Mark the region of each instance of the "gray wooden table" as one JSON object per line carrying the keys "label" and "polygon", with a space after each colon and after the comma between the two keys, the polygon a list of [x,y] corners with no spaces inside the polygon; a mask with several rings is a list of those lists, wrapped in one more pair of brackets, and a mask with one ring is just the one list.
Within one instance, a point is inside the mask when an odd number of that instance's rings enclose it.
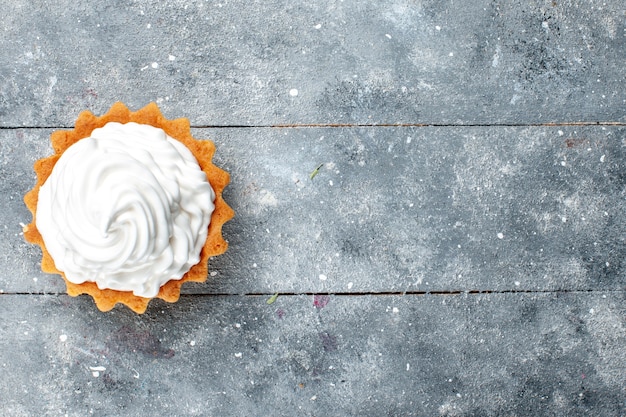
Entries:
{"label": "gray wooden table", "polygon": [[[0,35],[0,411],[6,416],[212,416],[423,416],[485,416],[626,415],[626,11],[623,2],[547,2],[329,1],[39,1],[4,1]],[[119,99],[135,110],[154,100],[168,118],[189,117],[195,137],[213,139],[217,145],[216,162],[232,174],[225,196],[238,215],[223,230],[231,246],[226,254],[211,261],[209,282],[186,284],[178,304],[154,301],[142,317],[120,306],[108,313],[99,312],[89,297],[68,298],[61,278],[40,272],[40,250],[24,242],[20,227],[32,219],[21,198],[34,185],[33,161],[50,154],[49,134],[60,128],[71,128],[79,112],[87,108],[100,115]],[[317,177],[308,175],[321,164]]]}

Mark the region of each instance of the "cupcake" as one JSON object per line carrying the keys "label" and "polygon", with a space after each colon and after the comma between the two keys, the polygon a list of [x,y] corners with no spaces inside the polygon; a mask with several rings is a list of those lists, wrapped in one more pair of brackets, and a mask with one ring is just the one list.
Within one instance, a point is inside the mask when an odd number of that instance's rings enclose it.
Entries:
{"label": "cupcake", "polygon": [[54,155],[37,161],[34,166],[38,183],[23,198],[34,219],[24,229],[24,239],[42,248],[42,268],[43,272],[60,274],[65,279],[68,295],[90,294],[101,311],[108,311],[118,303],[124,304],[137,313],[143,313],[151,299],[159,298],[172,303],[178,300],[182,284],[187,281],[204,282],[207,278],[209,257],[225,253],[228,243],[222,238],[222,225],[235,214],[222,198],[222,191],[229,181],[229,175],[211,162],[216,147],[210,140],[197,140],[192,137],[188,119],[166,120],[154,102],[133,113],[123,103],[115,103],[104,116],[97,117],[87,110],[80,114],[72,131],[55,131],[51,136]]}

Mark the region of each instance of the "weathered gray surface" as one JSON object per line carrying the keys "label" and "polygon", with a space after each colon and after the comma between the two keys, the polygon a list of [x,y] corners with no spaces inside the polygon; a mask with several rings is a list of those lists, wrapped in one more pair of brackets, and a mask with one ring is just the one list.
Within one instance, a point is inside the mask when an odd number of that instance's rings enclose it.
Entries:
{"label": "weathered gray surface", "polygon": [[331,296],[324,308],[315,308],[313,296],[280,297],[273,305],[267,305],[264,297],[186,296],[175,306],[156,303],[143,318],[120,308],[108,314],[98,313],[87,298],[69,299],[65,296],[1,296],[0,361],[3,378],[0,388],[5,415],[95,415],[242,416],[322,415],[411,416],[593,415],[620,416],[624,409],[626,370],[623,347],[626,341],[624,292],[597,293],[591,294],[507,294],[436,296]]}
{"label": "weathered gray surface", "polygon": [[[0,319],[0,414],[10,416],[210,415],[411,416],[625,416],[626,390],[626,215],[626,13],[623,2],[537,1],[490,2],[388,1],[132,1],[0,1]],[[40,250],[23,242],[20,224],[31,221],[21,197],[34,184],[33,161],[50,154],[50,131],[71,125],[84,108],[101,115],[117,99],[136,109],[155,100],[168,118],[187,116],[195,127],[194,135],[217,142],[216,162],[233,175],[225,196],[238,214],[223,230],[231,245],[227,254],[212,260],[209,283],[185,285],[181,301],[172,305],[155,300],[143,317],[121,307],[100,314],[89,297],[68,298],[60,278],[39,272]],[[319,127],[279,128],[275,125],[324,125]],[[274,304],[265,303],[274,292],[281,293]],[[383,127],[379,124],[410,124],[414,127]],[[308,175],[323,162],[313,181]]]}
{"label": "weathered gray surface", "polygon": [[[626,284],[625,215],[626,131],[623,127],[473,128],[195,129],[197,138],[214,138],[218,147],[216,162],[232,174],[232,183],[224,194],[238,215],[224,228],[231,250],[210,264],[215,274],[209,284],[186,285],[187,292],[202,293],[345,292],[623,289]],[[40,250],[22,241],[19,222],[28,223],[31,217],[20,198],[33,185],[32,160],[48,155],[47,129],[3,130],[2,137],[4,164],[0,168],[6,195],[0,210],[18,215],[0,232],[2,253],[0,287],[6,292],[57,292],[60,279],[39,273]],[[308,175],[320,162],[325,164],[312,181]]]}
{"label": "weathered gray surface", "polygon": [[[157,99],[168,113],[189,116],[194,125],[266,125],[300,123],[502,123],[506,124],[575,121],[626,121],[624,53],[626,16],[623,2],[551,1],[472,2],[410,1],[339,1],[319,2],[274,0],[259,2],[235,1],[54,1],[1,1],[4,18],[0,24],[0,126],[71,126],[77,113],[88,107],[101,114],[117,99],[137,108]],[[298,96],[290,96],[291,89],[298,89]]]}

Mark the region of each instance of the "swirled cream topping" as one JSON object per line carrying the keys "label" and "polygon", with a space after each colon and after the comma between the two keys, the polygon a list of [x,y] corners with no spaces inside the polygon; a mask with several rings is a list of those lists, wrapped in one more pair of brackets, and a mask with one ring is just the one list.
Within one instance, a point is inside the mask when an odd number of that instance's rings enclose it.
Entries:
{"label": "swirled cream topping", "polygon": [[58,160],[46,182],[40,188],[36,216],[36,225],[57,268],[73,283],[95,282],[99,288],[133,292],[137,296],[151,298],[156,296],[161,286],[171,279],[179,279],[194,265],[199,262],[201,250],[206,240],[211,213],[214,209],[215,193],[190,150],[158,128],[142,124],[109,122],[104,127],[93,130],[91,137],[80,140],[66,150]]}

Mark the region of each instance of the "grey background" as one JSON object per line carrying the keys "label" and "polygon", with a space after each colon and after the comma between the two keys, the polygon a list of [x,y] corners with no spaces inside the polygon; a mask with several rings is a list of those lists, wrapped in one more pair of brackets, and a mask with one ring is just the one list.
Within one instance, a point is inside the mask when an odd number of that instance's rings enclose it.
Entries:
{"label": "grey background", "polygon": [[[1,2],[0,77],[0,386],[3,416],[155,415],[467,416],[626,415],[625,221],[626,197],[626,10],[622,2],[509,2],[361,1],[296,2],[235,2],[223,1]],[[186,283],[179,303],[152,302],[142,317],[121,306],[106,314],[98,311],[89,297],[68,298],[61,278],[40,272],[40,250],[24,242],[20,227],[31,220],[21,198],[34,184],[33,162],[52,153],[48,135],[58,128],[71,128],[79,112],[87,108],[100,115],[119,99],[135,110],[155,100],[168,118],[189,117],[195,137],[216,141],[216,163],[231,173],[231,183],[223,194],[237,216],[223,228],[230,247],[226,254],[211,260],[208,283]],[[272,305],[265,303],[275,292],[280,295]],[[313,181],[308,175],[323,162]]]}

